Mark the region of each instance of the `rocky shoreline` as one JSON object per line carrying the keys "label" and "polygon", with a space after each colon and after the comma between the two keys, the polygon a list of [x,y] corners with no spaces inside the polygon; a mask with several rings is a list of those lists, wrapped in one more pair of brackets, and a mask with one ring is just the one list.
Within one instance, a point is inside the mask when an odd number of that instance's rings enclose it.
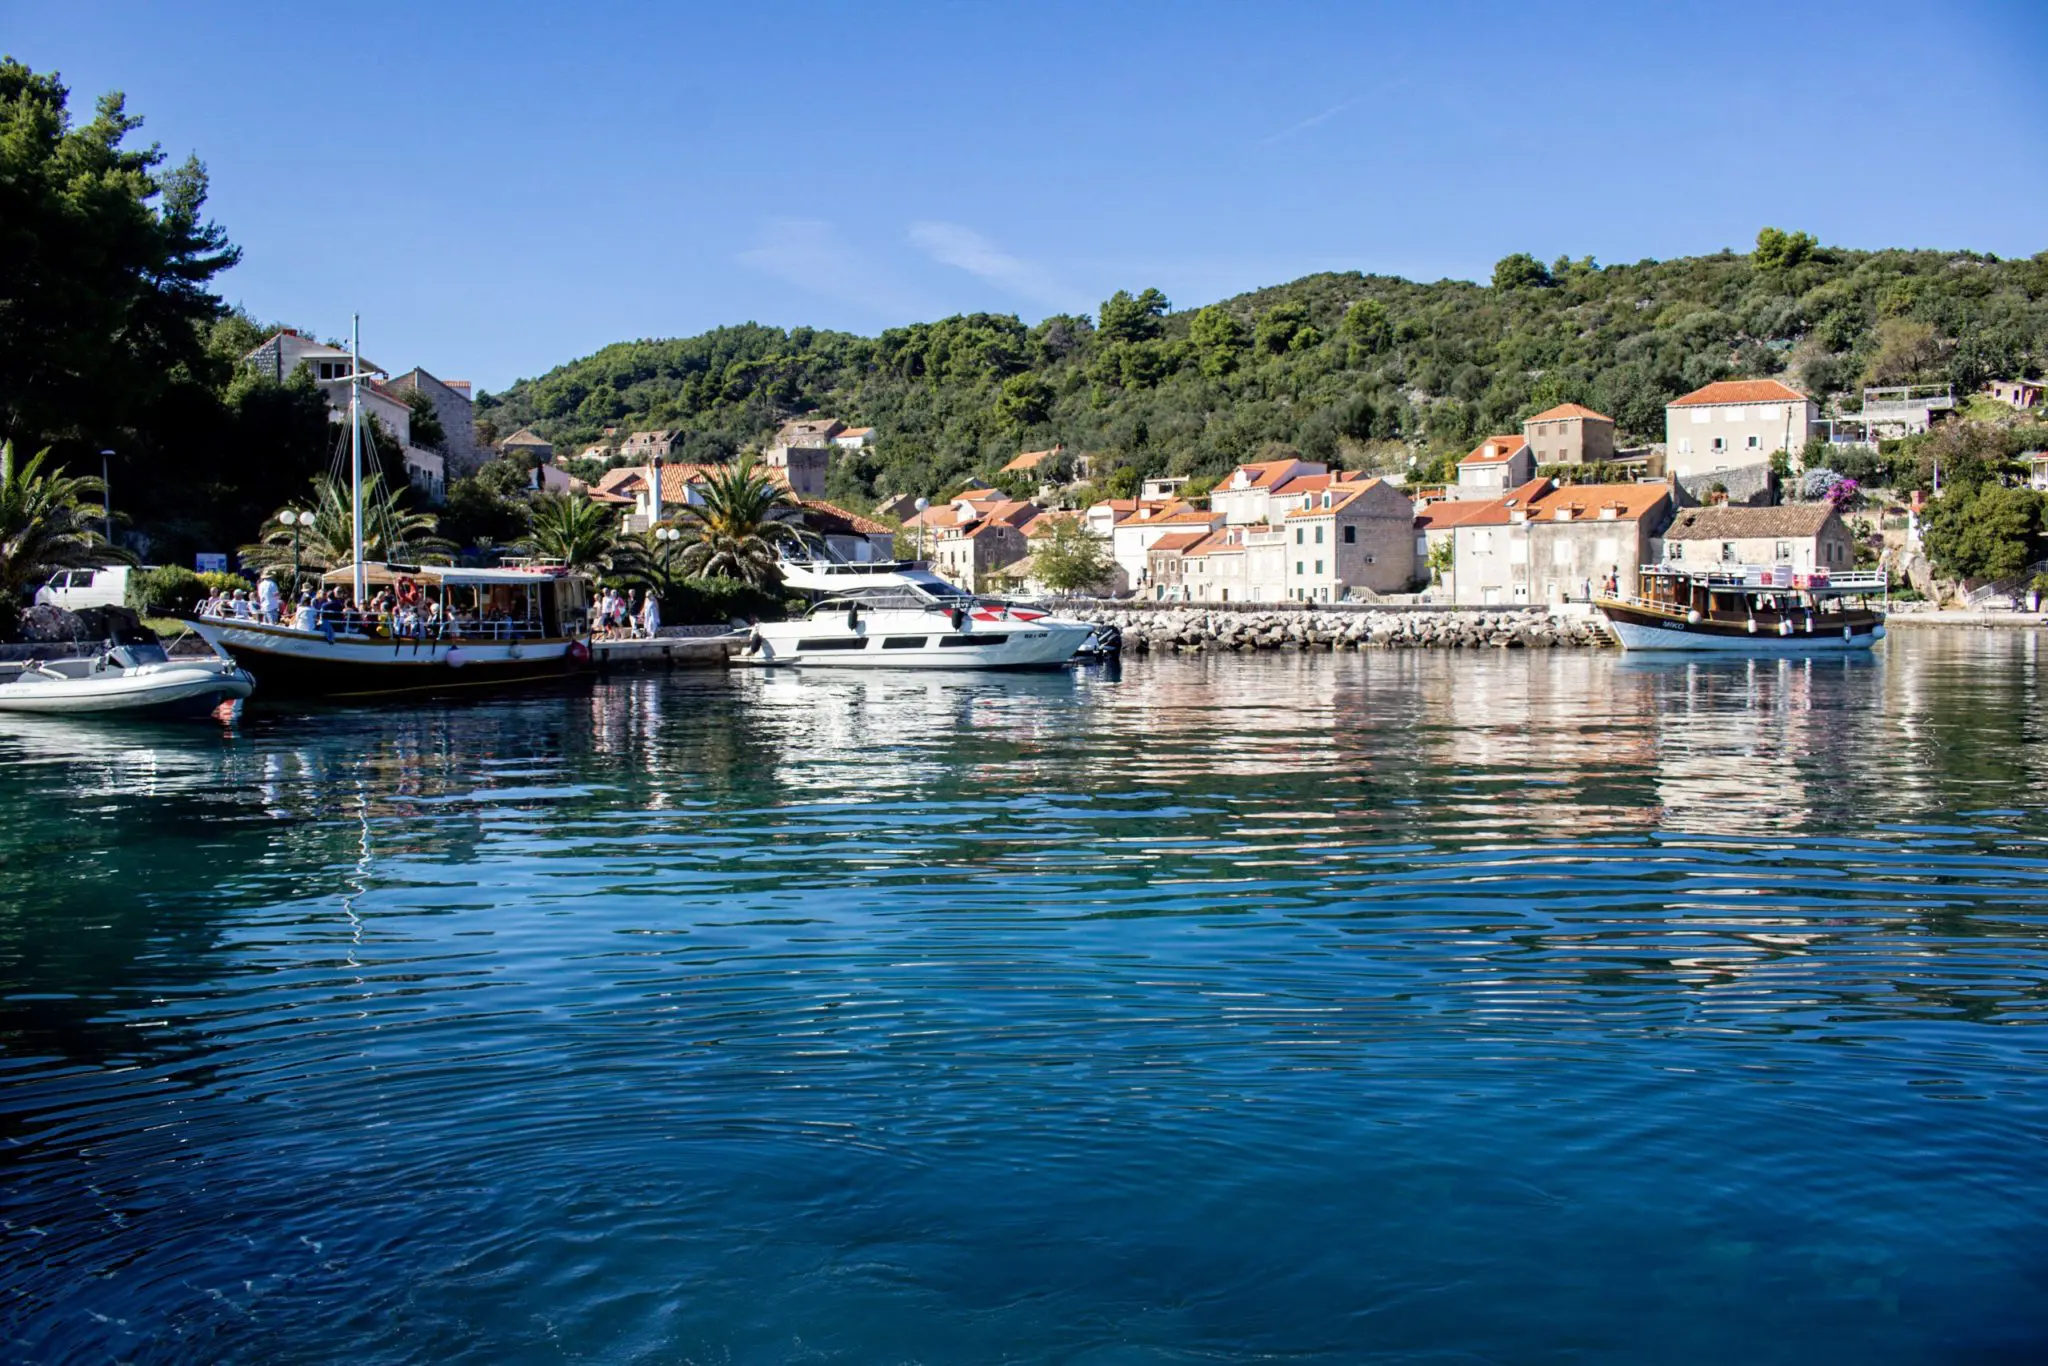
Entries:
{"label": "rocky shoreline", "polygon": [[1221,651],[1244,652],[1303,650],[1546,648],[1603,647],[1615,644],[1599,619],[1555,614],[1537,608],[1490,611],[1413,609],[1330,611],[1298,610],[1257,611],[1192,608],[1137,608],[1105,606],[1061,607],[1060,614],[1119,629],[1128,653]]}

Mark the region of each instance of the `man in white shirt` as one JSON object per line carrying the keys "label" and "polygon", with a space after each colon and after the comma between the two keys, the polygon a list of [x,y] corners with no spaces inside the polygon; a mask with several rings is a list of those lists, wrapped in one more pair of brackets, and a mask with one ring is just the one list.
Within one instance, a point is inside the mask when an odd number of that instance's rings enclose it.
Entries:
{"label": "man in white shirt", "polygon": [[272,574],[266,572],[259,581],[258,592],[261,620],[267,623],[275,623],[279,621],[281,606],[281,592]]}

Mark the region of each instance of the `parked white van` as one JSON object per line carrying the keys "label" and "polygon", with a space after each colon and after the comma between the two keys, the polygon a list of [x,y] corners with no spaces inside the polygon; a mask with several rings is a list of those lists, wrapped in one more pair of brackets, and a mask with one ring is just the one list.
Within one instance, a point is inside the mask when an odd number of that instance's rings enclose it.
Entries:
{"label": "parked white van", "polygon": [[89,608],[124,605],[130,574],[139,571],[135,566],[117,565],[99,568],[85,568],[57,571],[33,596],[37,605],[53,605],[73,611]]}

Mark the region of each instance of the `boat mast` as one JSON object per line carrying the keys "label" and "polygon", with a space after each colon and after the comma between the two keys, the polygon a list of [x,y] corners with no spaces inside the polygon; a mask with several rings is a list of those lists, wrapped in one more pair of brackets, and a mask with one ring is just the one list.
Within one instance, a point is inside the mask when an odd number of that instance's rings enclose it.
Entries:
{"label": "boat mast", "polygon": [[352,315],[350,379],[350,411],[352,478],[352,554],[354,566],[354,599],[359,605],[367,601],[366,572],[364,562],[360,391],[359,314]]}

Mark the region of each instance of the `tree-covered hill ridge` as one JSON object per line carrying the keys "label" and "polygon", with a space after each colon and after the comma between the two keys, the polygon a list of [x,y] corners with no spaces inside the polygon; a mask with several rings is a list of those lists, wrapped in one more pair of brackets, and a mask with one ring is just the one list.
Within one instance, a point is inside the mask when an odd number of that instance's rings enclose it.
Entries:
{"label": "tree-covered hill ridge", "polygon": [[2038,374],[2048,354],[2048,252],[2012,261],[1970,252],[1821,249],[1808,236],[1764,230],[1755,251],[1613,266],[1512,256],[1498,264],[1490,285],[1329,272],[1179,312],[1155,289],[1113,295],[1093,318],[1057,314],[1029,327],[1015,316],[976,313],[886,330],[878,337],[746,323],[687,338],[618,343],[480,401],[479,416],[502,433],[531,424],[568,452],[599,441],[604,427],[681,429],[685,459],[717,459],[763,441],[787,416],[819,410],[877,430],[877,445],[837,464],[831,493],[853,502],[898,492],[933,494],[971,474],[987,476],[1018,450],[1059,444],[1098,456],[1097,466],[1149,473],[1217,473],[1277,442],[1344,466],[1388,468],[1437,461],[1560,401],[1581,402],[1616,417],[1624,441],[1661,441],[1665,403],[1716,378],[1774,375],[1854,410],[1864,384],[1948,382],[1967,392],[1989,377]]}

